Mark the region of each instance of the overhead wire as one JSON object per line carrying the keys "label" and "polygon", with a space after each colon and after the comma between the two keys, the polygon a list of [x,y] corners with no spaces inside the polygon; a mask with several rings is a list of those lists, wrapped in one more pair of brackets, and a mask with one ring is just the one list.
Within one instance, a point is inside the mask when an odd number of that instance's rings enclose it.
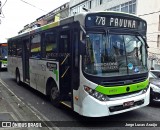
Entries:
{"label": "overhead wire", "polygon": [[29,5],[40,10],[44,12],[48,12],[44,10],[30,3],[23,0],[19,0],[22,1],[24,3]]}
{"label": "overhead wire", "polygon": [[5,16],[2,10],[1,12],[2,16],[0,15],[1,18],[5,18]]}
{"label": "overhead wire", "polygon": [[7,0],[6,0],[2,6],[0,8],[1,10],[7,2]]}
{"label": "overhead wire", "polygon": [[5,16],[2,9],[5,5],[7,2],[7,0],[6,0],[2,6],[0,8],[1,13],[0,14],[2,14],[2,16],[0,15],[1,18],[5,18]]}
{"label": "overhead wire", "polygon": [[160,11],[155,11],[157,12],[146,13],[148,14],[137,15],[140,16],[144,16],[153,14],[158,13],[160,13]]}

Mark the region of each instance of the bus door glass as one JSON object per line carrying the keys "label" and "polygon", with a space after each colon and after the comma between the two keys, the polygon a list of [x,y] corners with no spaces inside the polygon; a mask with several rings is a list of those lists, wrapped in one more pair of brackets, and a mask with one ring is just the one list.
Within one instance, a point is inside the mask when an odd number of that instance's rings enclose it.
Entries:
{"label": "bus door glass", "polygon": [[22,64],[23,62],[23,70],[24,76],[23,74],[24,81],[27,81],[28,83],[29,79],[29,51],[30,45],[29,38],[25,39],[23,41],[23,51],[22,56],[23,54],[22,58],[23,57],[22,61],[23,60]]}
{"label": "bus door glass", "polygon": [[[71,84],[71,47],[70,34],[70,30],[66,31],[60,32],[59,39],[59,67],[60,73],[59,71],[60,81],[60,86],[61,92],[66,94],[70,92],[71,86],[70,88]],[[64,89],[61,89],[62,88]]]}

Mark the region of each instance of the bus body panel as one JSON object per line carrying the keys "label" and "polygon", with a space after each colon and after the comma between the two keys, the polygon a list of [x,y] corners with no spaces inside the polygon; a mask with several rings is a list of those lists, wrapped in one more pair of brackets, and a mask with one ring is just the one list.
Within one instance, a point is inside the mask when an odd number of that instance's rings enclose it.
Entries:
{"label": "bus body panel", "polygon": [[12,77],[16,77],[16,69],[18,69],[20,74],[20,80],[23,81],[23,77],[22,64],[22,58],[18,57],[12,57],[8,56],[8,62],[9,60],[8,65],[8,70],[10,73]]}
{"label": "bus body panel", "polygon": [[[30,72],[30,86],[31,86],[35,89],[43,93],[44,94],[46,94],[46,87],[47,81],[49,78],[53,78],[53,79],[56,83],[59,88],[59,78],[58,79],[57,76],[59,77],[58,73],[58,62],[54,61],[49,61],[41,60],[31,59],[29,60]],[[57,68],[53,68],[56,66]],[[57,70],[57,74],[56,72]]]}

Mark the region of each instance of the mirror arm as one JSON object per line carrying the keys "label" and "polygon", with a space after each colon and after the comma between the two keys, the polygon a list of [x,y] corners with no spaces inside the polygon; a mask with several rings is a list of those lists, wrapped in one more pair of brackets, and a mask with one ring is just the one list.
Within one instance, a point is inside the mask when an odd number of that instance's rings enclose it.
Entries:
{"label": "mirror arm", "polygon": [[86,36],[86,32],[83,26],[81,24],[80,27]]}

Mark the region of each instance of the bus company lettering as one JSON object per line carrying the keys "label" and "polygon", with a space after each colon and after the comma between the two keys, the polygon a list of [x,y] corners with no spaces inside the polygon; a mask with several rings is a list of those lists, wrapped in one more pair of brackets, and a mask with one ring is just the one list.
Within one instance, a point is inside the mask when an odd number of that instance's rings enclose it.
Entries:
{"label": "bus company lettering", "polygon": [[116,62],[109,62],[107,63],[98,63],[94,64],[94,66],[96,69],[105,71],[108,70],[117,70],[118,68],[118,63]]}
{"label": "bus company lettering", "polygon": [[110,26],[119,27],[127,28],[131,28],[135,29],[136,27],[136,22],[137,21],[128,19],[116,18],[110,18]]}
{"label": "bus company lettering", "polygon": [[109,90],[109,93],[116,93],[117,91],[117,89],[113,89]]}
{"label": "bus company lettering", "polygon": [[58,64],[54,63],[47,62],[47,67],[50,71],[57,70],[57,65]]}
{"label": "bus company lettering", "polygon": [[151,122],[152,123],[148,122],[138,122],[140,123],[136,122],[135,123],[133,122],[129,123],[126,123],[125,126],[128,127],[157,127],[159,125],[157,123]]}

